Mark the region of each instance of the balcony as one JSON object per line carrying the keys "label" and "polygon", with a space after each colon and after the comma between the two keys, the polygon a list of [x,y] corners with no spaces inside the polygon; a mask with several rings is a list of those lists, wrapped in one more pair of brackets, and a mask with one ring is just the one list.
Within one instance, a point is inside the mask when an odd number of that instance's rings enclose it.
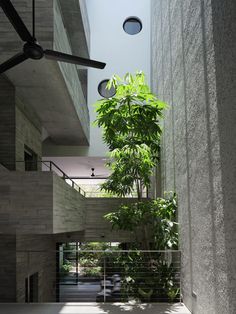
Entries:
{"label": "balcony", "polygon": [[104,219],[104,215],[115,210],[122,204],[128,204],[137,201],[136,195],[128,195],[123,198],[112,196],[101,191],[100,184],[101,180],[95,179],[85,183],[86,179],[72,179],[52,161],[43,160],[45,161],[16,161],[16,167],[17,171],[9,171],[2,166],[1,175],[0,190],[4,195],[1,200],[0,217],[0,234],[47,234],[70,233],[82,231],[81,239],[84,241],[111,241],[130,242],[134,241],[134,236],[131,232],[125,231],[118,231],[112,230],[109,222]]}
{"label": "balcony", "polygon": [[0,234],[52,234],[81,231],[84,230],[85,222],[85,198],[81,189],[72,181],[54,164],[44,162],[43,167],[49,171],[5,171],[1,172],[1,176],[0,189],[2,193],[0,217],[1,217],[0,230]]}

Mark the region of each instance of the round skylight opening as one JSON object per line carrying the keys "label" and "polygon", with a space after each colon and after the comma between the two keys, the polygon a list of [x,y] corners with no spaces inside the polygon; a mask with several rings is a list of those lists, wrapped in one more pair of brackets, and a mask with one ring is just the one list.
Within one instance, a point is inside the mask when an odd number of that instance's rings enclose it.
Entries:
{"label": "round skylight opening", "polygon": [[101,81],[98,86],[98,91],[101,96],[105,98],[109,98],[113,97],[116,93],[116,91],[114,87],[111,87],[111,89],[109,89],[108,90],[107,85],[109,81],[110,80],[106,79],[102,81]]}
{"label": "round skylight opening", "polygon": [[126,33],[130,35],[135,35],[142,31],[142,23],[140,19],[136,17],[128,17],[123,24],[123,28]]}

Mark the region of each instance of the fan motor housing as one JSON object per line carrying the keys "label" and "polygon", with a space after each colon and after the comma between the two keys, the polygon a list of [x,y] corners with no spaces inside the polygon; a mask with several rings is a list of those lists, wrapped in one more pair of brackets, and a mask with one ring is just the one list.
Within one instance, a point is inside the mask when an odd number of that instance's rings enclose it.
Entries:
{"label": "fan motor housing", "polygon": [[41,46],[36,43],[26,43],[24,46],[23,50],[26,56],[29,58],[33,59],[38,60],[44,57],[44,52]]}

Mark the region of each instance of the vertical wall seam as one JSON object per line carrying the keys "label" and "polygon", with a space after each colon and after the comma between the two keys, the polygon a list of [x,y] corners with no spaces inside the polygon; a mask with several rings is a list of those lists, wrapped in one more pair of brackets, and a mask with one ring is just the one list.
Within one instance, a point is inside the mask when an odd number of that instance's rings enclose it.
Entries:
{"label": "vertical wall seam", "polygon": [[[164,118],[163,122],[162,145],[161,143],[162,150],[162,169],[164,170],[164,174],[162,175],[163,181],[162,186],[163,184],[162,193],[166,190],[166,147],[165,142],[166,144],[165,137],[165,129],[166,125],[165,120]],[[163,81],[162,84],[162,97],[164,100],[164,66],[163,62],[164,58],[164,45],[163,40],[164,42],[163,35],[163,0],[160,0],[160,6],[161,24],[161,54],[162,58],[161,65],[161,76]]]}
{"label": "vertical wall seam", "polygon": [[175,163],[176,159],[175,144],[175,111],[174,106],[173,87],[173,64],[172,45],[172,31],[171,22],[170,5],[170,1],[172,0],[169,0],[168,3],[168,9],[169,29],[169,35],[170,55],[170,69],[171,89],[171,108],[172,128],[172,137],[173,157],[173,174],[174,178],[173,189],[175,192],[176,188],[176,170]]}
{"label": "vertical wall seam", "polygon": [[[190,270],[190,277],[191,295],[193,291],[193,263],[192,242],[192,216],[190,206],[191,206],[190,201],[190,184],[189,163],[189,158],[188,149],[189,145],[188,136],[188,122],[187,101],[187,93],[186,72],[186,68],[185,63],[186,65],[185,54],[184,29],[184,21],[183,6],[183,2],[181,1],[181,27],[182,47],[182,51],[183,71],[183,75],[184,81],[183,79],[184,97],[184,109],[185,131],[185,136],[186,158],[186,165],[187,187],[187,196],[186,194],[187,200],[188,215],[189,235],[189,242]],[[191,297],[191,310],[193,307],[193,302]]]}

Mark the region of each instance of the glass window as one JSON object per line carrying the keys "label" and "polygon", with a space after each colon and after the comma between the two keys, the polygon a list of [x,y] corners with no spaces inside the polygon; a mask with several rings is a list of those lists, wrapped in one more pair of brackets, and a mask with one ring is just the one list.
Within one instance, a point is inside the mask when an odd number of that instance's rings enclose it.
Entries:
{"label": "glass window", "polygon": [[140,20],[136,17],[131,17],[127,19],[126,19],[123,25],[123,28],[125,32],[131,35],[134,35],[139,33],[142,29],[142,24]]}
{"label": "glass window", "polygon": [[116,92],[115,88],[113,86],[111,89],[107,89],[107,83],[110,81],[107,79],[102,81],[101,81],[98,86],[98,91],[101,96],[105,98],[109,98],[114,96]]}

